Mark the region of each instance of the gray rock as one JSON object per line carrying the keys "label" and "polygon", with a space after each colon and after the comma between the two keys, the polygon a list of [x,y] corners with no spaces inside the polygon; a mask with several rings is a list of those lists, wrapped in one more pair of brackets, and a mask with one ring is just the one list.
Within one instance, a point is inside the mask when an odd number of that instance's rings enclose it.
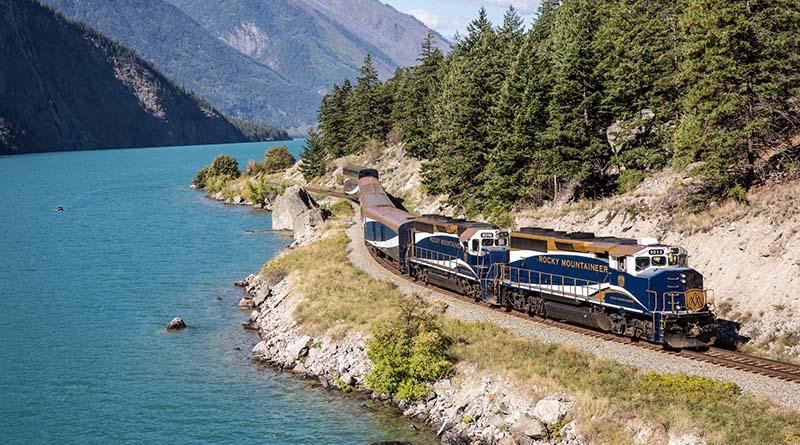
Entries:
{"label": "gray rock", "polygon": [[266,300],[270,293],[268,289],[264,290],[266,291],[262,291],[256,292],[255,296],[252,299],[252,303],[253,307],[257,307],[259,306]]}
{"label": "gray rock", "polygon": [[540,439],[546,437],[547,433],[546,426],[538,419],[525,415],[524,415],[511,426],[510,431],[518,436],[525,436],[534,439]]}
{"label": "gray rock", "polygon": [[570,408],[570,403],[551,398],[548,398],[541,400],[537,403],[533,413],[536,417],[546,424],[555,424],[561,421]]}
{"label": "gray rock", "polygon": [[253,309],[254,307],[253,300],[250,298],[242,297],[244,298],[241,298],[238,304],[238,308],[243,309]]}
{"label": "gray rock", "polygon": [[245,200],[242,196],[238,195],[237,195],[233,197],[233,203],[238,204],[242,204],[246,201]]}
{"label": "gray rock", "polygon": [[174,317],[169,323],[166,328],[166,330],[171,332],[174,331],[178,331],[186,328],[187,326],[183,319],[180,317]]}
{"label": "gray rock", "polygon": [[272,226],[273,230],[294,230],[294,218],[310,209],[318,207],[317,203],[311,197],[304,188],[297,186],[291,186],[284,191],[275,201],[272,214]]}
{"label": "gray rock", "polygon": [[265,357],[268,353],[268,349],[265,341],[260,341],[252,348],[252,352],[254,356],[261,357]]}
{"label": "gray rock", "polygon": [[297,360],[304,356],[308,353],[308,348],[312,342],[312,338],[308,336],[302,336],[291,344],[287,346],[286,350],[287,356],[293,360]]}

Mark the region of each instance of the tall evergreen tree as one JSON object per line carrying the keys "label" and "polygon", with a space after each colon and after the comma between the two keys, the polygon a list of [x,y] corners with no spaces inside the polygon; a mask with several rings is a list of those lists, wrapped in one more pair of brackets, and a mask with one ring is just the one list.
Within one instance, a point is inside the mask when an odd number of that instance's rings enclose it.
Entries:
{"label": "tall evergreen tree", "polygon": [[678,14],[682,0],[613,0],[606,10],[608,15],[596,33],[597,49],[602,56],[599,65],[599,71],[602,77],[604,95],[601,106],[616,122],[609,136],[615,140],[616,155],[614,161],[622,170],[623,175],[660,168],[664,166],[670,154],[671,126],[667,123],[676,119],[678,91],[676,79],[678,65],[680,35],[677,28]]}
{"label": "tall evergreen tree", "polygon": [[758,153],[777,144],[786,137],[785,123],[797,123],[796,96],[798,75],[798,7],[796,2],[786,1],[749,0],[744,2],[721,2],[709,0],[690,0],[680,21],[685,38],[682,46],[683,58],[680,68],[680,78],[687,92],[681,100],[682,114],[675,136],[678,161],[705,161],[704,169],[709,179],[703,192],[721,195],[748,187],[754,177],[754,166]]}
{"label": "tall evergreen tree", "polygon": [[377,71],[373,64],[371,55],[367,54],[365,58],[355,87],[347,102],[350,136],[347,146],[347,153],[355,153],[362,150],[365,138],[382,139],[387,135],[388,117],[390,110],[390,101],[381,86]]}
{"label": "tall evergreen tree", "polygon": [[348,119],[348,109],[347,105],[352,92],[352,87],[349,80],[345,79],[341,87],[334,85],[331,92],[323,98],[321,106],[318,114],[319,128],[321,132],[321,144],[330,155],[334,157],[340,157],[347,153],[347,145],[350,139],[351,131],[350,123]]}
{"label": "tall evergreen tree", "polygon": [[305,180],[310,181],[325,174],[326,169],[325,160],[325,149],[319,134],[316,130],[312,129],[307,132],[305,143],[303,146],[303,150],[300,155],[302,162],[299,168]]}
{"label": "tall evergreen tree", "polygon": [[538,152],[540,165],[539,174],[548,177],[554,177],[559,180],[578,180],[586,188],[598,184],[610,157],[610,150],[604,134],[610,120],[601,113],[602,84],[598,78],[597,67],[599,58],[595,47],[595,32],[600,21],[598,5],[595,0],[567,0],[556,11],[549,40],[551,50],[550,61],[553,65],[552,72],[552,85],[548,107],[548,126],[542,139],[543,149]]}
{"label": "tall evergreen tree", "polygon": [[405,150],[408,155],[419,158],[426,159],[433,155],[434,149],[432,138],[434,114],[434,103],[440,89],[444,62],[444,58],[440,50],[433,45],[434,37],[431,30],[421,44],[421,52],[417,60],[420,64],[412,70],[405,72],[404,84],[396,97],[397,123],[402,140],[406,142]]}
{"label": "tall evergreen tree", "polygon": [[489,138],[491,124],[489,113],[498,85],[488,82],[494,73],[491,53],[496,35],[482,8],[479,17],[468,25],[468,34],[463,42],[457,42],[451,53],[447,72],[443,80],[442,91],[437,101],[434,140],[437,152],[424,168],[423,175],[426,183],[434,192],[449,194],[450,203],[465,207],[469,213],[480,212],[482,174],[491,148]]}

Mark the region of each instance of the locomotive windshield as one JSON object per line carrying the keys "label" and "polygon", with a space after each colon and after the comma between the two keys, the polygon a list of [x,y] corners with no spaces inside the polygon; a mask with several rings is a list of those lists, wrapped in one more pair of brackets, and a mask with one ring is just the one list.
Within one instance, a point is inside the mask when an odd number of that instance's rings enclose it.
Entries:
{"label": "locomotive windshield", "polygon": [[637,272],[642,271],[650,267],[655,267],[659,268],[668,267],[687,267],[687,255],[685,250],[679,247],[652,247],[637,254],[635,258],[635,269]]}

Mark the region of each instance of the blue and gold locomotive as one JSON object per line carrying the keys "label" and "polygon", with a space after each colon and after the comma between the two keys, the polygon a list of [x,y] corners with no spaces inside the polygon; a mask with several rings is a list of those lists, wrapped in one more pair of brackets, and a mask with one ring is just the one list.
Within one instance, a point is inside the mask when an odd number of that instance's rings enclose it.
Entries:
{"label": "blue and gold locomotive", "polygon": [[513,232],[484,223],[433,215],[416,216],[396,207],[384,190],[375,170],[351,167],[344,170],[352,192],[359,197],[365,242],[368,248],[391,263],[396,269],[417,280],[453,290],[476,299],[533,315],[566,321],[678,348],[704,347],[714,343],[717,333],[716,319],[709,307],[709,291],[703,288],[703,275],[687,266],[687,252],[681,247],[659,245],[653,240],[638,240],[596,236],[586,233],[569,233],[537,228],[527,228]]}

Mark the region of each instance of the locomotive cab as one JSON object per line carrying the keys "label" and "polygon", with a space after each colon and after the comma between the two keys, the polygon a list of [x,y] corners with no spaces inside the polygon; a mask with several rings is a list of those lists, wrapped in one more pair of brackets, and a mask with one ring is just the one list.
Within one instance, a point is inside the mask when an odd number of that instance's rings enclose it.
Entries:
{"label": "locomotive cab", "polygon": [[484,256],[488,252],[483,248],[494,247],[506,248],[508,245],[509,230],[486,229],[484,230],[477,230],[473,233],[465,232],[462,236],[462,245],[467,253],[474,256]]}

